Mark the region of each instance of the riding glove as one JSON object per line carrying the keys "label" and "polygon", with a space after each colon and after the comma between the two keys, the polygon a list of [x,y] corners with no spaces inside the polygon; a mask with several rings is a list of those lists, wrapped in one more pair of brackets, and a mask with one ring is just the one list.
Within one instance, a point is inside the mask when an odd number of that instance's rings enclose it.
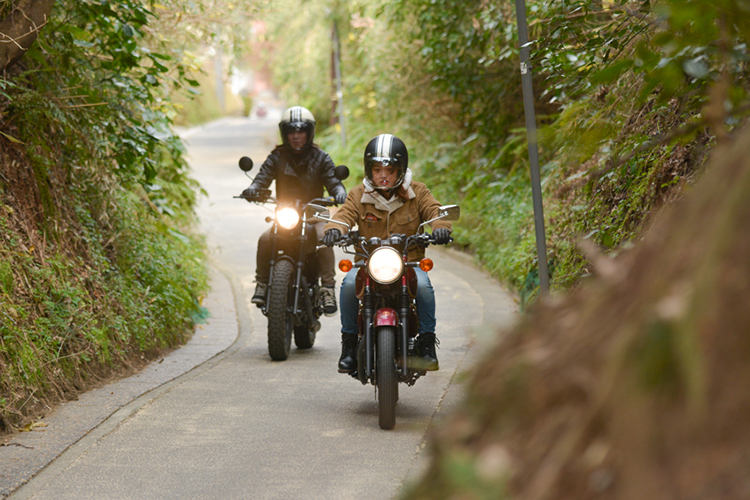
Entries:
{"label": "riding glove", "polygon": [[249,199],[256,198],[258,195],[260,190],[255,187],[251,186],[242,191],[242,197],[245,198],[251,198]]}
{"label": "riding glove", "polygon": [[450,235],[451,233],[449,229],[445,228],[438,228],[433,231],[434,240],[436,244],[448,244],[451,240]]}
{"label": "riding glove", "polygon": [[334,245],[340,238],[341,234],[340,230],[334,228],[327,231],[326,232],[323,237],[323,242],[326,246],[330,247]]}
{"label": "riding glove", "polygon": [[347,195],[345,192],[338,192],[334,197],[335,201],[338,205],[342,205],[346,201]]}

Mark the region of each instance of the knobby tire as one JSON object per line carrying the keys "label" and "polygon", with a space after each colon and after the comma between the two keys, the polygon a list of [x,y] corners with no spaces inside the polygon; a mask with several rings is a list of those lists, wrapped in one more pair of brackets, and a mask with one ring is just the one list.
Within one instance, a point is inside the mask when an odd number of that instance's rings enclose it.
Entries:
{"label": "knobby tire", "polygon": [[269,303],[267,308],[268,322],[268,347],[270,357],[275,361],[282,361],[287,359],[290,353],[294,319],[292,313],[288,312],[289,299],[293,296],[291,292],[294,267],[292,263],[286,260],[281,260],[274,265],[272,280],[269,285],[270,289]]}

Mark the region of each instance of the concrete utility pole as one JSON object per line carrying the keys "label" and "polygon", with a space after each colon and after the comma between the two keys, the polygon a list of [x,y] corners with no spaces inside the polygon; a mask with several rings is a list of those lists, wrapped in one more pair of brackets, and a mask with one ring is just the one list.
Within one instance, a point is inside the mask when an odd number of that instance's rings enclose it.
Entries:
{"label": "concrete utility pole", "polygon": [[340,127],[342,147],[346,147],[346,136],[344,110],[341,69],[340,48],[340,41],[338,31],[338,24],[334,19],[332,33],[332,63],[336,88],[335,103],[338,113],[338,122]]}
{"label": "concrete utility pole", "polygon": [[549,279],[543,209],[539,160],[538,154],[537,133],[531,69],[528,63],[530,52],[529,47],[525,0],[515,0],[516,7],[520,49],[521,72],[527,134],[534,214],[541,294],[547,294],[549,290]]}

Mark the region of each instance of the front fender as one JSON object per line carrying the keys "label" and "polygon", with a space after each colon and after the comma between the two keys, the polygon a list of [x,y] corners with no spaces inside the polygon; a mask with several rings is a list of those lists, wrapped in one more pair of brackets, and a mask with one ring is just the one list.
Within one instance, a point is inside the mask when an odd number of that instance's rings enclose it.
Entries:
{"label": "front fender", "polygon": [[377,310],[374,316],[373,321],[373,327],[384,326],[398,326],[399,322],[399,318],[397,313],[395,309],[391,308],[382,308]]}

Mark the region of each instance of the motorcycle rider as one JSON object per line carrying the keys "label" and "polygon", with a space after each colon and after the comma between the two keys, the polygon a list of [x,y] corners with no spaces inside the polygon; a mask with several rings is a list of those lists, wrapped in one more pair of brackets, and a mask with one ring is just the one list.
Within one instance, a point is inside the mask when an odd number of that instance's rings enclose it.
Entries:
{"label": "motorcycle rider", "polygon": [[[363,183],[352,189],[333,219],[347,223],[351,229],[358,225],[360,235],[368,239],[373,237],[386,238],[395,233],[409,235],[416,234],[420,223],[438,216],[440,204],[423,183],[413,180],[411,171],[408,167],[408,151],[402,140],[390,134],[380,134],[369,142],[364,153],[364,164],[365,176]],[[436,341],[435,328],[436,324],[434,291],[427,273],[416,267],[418,282],[417,304],[419,323],[417,342],[422,365],[425,370],[438,370],[439,366],[435,349]],[[358,340],[358,301],[355,294],[355,282],[358,268],[353,268],[343,279],[340,294],[342,330],[342,353],[338,364],[339,372],[347,373],[356,370],[356,348]],[[438,220],[430,224],[437,243],[449,243],[453,224],[447,221]],[[343,231],[347,231],[346,227],[330,221],[324,228],[323,242],[330,246],[340,239]],[[424,257],[424,248],[413,248],[408,255],[409,262],[417,262]]]}
{"label": "motorcycle rider", "polygon": [[[298,199],[305,203],[323,196],[325,188],[338,204],[343,204],[346,199],[346,189],[334,174],[335,165],[330,156],[313,142],[316,122],[312,113],[306,107],[294,106],[284,110],[279,126],[282,144],[275,147],[264,162],[251,185],[243,191],[243,196],[250,198],[257,196],[260,191],[269,187],[272,181],[276,180],[276,198],[280,201],[290,202]],[[321,298],[326,316],[334,316],[337,310],[335,291],[335,259],[333,249],[326,247],[319,250],[317,254],[321,280]],[[259,237],[256,259],[256,288],[251,301],[259,307],[265,306],[270,271],[271,247],[271,228]],[[316,242],[322,234],[323,221],[311,225],[315,228]]]}

